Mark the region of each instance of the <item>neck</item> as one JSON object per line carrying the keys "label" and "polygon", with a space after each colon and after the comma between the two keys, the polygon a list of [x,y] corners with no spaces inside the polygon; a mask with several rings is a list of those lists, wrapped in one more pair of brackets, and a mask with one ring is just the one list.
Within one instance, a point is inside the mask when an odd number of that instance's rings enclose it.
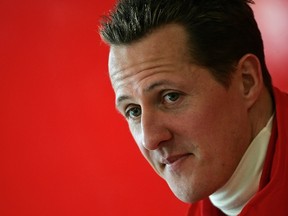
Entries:
{"label": "neck", "polygon": [[[259,132],[263,129],[274,112],[274,104],[272,96],[266,88],[264,88],[260,94],[259,98],[251,108],[249,111],[249,116],[251,124],[252,132],[251,130],[252,139],[254,139]],[[261,114],[261,115],[258,114],[262,113]]]}
{"label": "neck", "polygon": [[213,204],[227,215],[233,216],[239,214],[243,208],[252,197],[257,192],[259,184],[267,149],[272,128],[272,123],[273,117],[271,117],[267,124],[258,134],[252,142],[245,153],[240,162],[234,173],[226,184],[221,188],[214,193],[209,197]]}

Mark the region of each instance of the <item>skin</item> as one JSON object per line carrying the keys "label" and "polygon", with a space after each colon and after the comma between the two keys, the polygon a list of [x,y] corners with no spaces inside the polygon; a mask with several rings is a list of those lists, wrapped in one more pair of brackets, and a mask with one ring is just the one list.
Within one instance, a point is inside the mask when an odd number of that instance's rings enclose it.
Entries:
{"label": "skin", "polygon": [[166,181],[173,192],[182,201],[192,203],[207,197],[225,184],[230,178],[253,138],[265,125],[272,113],[272,101],[263,83],[258,58],[251,54],[244,55],[239,61],[228,89],[214,79],[209,70],[192,62],[187,49],[187,36],[183,26],[172,24],[160,28],[141,40],[128,45],[111,46],[109,58],[109,74],[116,97],[116,106],[119,111],[127,120],[131,132],[141,152],[157,173]]}

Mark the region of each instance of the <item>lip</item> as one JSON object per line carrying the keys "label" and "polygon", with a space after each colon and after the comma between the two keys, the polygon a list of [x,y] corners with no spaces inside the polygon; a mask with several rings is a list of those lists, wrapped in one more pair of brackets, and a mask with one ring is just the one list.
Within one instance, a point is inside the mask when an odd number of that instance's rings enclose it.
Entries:
{"label": "lip", "polygon": [[163,164],[169,168],[175,170],[179,169],[179,167],[183,161],[184,162],[189,156],[193,155],[189,153],[185,154],[182,154],[170,156],[166,158],[163,158],[162,160],[162,164]]}

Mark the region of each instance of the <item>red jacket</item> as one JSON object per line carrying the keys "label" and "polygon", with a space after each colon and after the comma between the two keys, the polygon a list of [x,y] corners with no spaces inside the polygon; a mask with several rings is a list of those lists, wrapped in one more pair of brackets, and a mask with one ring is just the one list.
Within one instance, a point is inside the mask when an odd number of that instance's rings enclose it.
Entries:
{"label": "red jacket", "polygon": [[[251,200],[247,204],[238,216],[269,216],[273,215],[278,216],[288,216],[288,95],[275,88],[274,91],[274,96],[276,109],[276,113],[273,124],[272,134],[270,138],[269,144],[260,183],[259,190]],[[225,214],[211,204],[209,198],[198,202],[191,205],[187,216],[224,216]]]}

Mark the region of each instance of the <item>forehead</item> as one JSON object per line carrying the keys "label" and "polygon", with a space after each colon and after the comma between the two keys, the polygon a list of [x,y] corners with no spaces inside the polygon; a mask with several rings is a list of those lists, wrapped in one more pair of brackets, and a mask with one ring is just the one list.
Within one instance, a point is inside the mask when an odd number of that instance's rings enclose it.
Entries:
{"label": "forehead", "polygon": [[148,67],[153,67],[153,63],[163,63],[169,61],[183,61],[189,58],[187,43],[187,35],[185,30],[182,26],[175,24],[169,24],[154,31],[154,32],[140,40],[127,45],[113,45],[110,47],[109,60],[109,73],[112,83],[112,84],[123,77],[127,76],[126,71],[133,72],[133,67],[138,68],[134,72],[138,72]]}

